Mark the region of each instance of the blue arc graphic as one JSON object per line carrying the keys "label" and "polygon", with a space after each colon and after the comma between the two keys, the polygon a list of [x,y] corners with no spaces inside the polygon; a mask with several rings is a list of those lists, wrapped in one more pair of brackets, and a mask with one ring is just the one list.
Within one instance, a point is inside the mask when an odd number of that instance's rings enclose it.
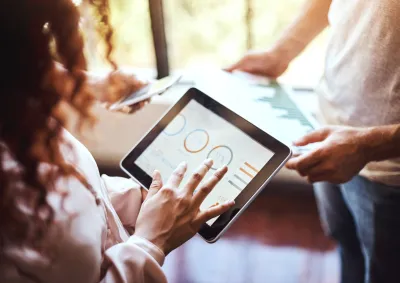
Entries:
{"label": "blue arc graphic", "polygon": [[[230,158],[228,162],[224,164],[228,166],[229,166],[229,165],[232,161],[233,157],[233,153],[232,149],[227,146],[223,145],[220,145],[215,147],[207,154],[207,158],[210,158],[211,154],[215,151],[222,148],[225,149],[227,149],[230,153]],[[219,169],[215,167],[211,167],[211,169],[215,170]]]}
{"label": "blue arc graphic", "polygon": [[184,115],[180,114],[178,114],[178,115],[175,119],[179,116],[183,118],[183,126],[177,131],[172,133],[168,133],[166,130],[165,128],[163,132],[163,133],[168,136],[174,136],[179,134],[183,131],[185,127],[187,122],[186,121],[186,117]]}

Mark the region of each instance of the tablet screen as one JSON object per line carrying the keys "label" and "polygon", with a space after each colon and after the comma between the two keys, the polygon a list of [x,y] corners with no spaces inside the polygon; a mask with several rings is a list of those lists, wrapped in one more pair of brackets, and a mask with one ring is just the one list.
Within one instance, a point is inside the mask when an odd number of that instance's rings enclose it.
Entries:
{"label": "tablet screen", "polygon": [[[216,204],[235,199],[241,192],[274,155],[274,153],[228,121],[209,110],[197,101],[192,99],[152,142],[135,161],[136,165],[151,176],[155,169],[160,170],[164,183],[181,161],[186,161],[188,165],[187,173],[182,183],[185,184],[193,171],[207,158],[213,159],[214,165],[203,180],[208,179],[215,170],[226,164],[229,168],[228,172],[207,197],[201,205],[201,209],[205,209]],[[207,221],[207,225],[212,225],[217,218]]]}

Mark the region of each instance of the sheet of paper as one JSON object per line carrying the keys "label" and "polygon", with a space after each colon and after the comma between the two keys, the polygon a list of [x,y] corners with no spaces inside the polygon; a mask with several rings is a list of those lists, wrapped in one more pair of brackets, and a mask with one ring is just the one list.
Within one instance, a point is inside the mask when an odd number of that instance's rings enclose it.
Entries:
{"label": "sheet of paper", "polygon": [[291,146],[293,142],[309,132],[313,128],[308,123],[307,117],[302,117],[302,112],[297,109],[295,104],[288,94],[278,85],[272,85],[268,87],[250,84],[244,80],[237,78],[231,74],[217,69],[209,69],[205,70],[198,70],[194,77],[196,77],[196,87],[203,91],[215,99],[255,125],[289,146]]}

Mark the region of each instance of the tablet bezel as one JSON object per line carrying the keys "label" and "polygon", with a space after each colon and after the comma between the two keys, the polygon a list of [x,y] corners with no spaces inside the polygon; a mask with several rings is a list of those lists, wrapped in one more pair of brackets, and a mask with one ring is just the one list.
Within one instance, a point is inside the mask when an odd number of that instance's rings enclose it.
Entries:
{"label": "tablet bezel", "polygon": [[274,153],[272,157],[260,171],[235,199],[235,205],[216,220],[213,225],[203,224],[199,233],[207,242],[215,242],[226,230],[255,198],[259,194],[269,181],[279,170],[291,156],[291,152],[290,148],[268,134],[226,107],[199,90],[195,88],[190,88],[180,99],[176,104],[172,106],[160,120],[156,124],[131,150],[120,162],[121,169],[147,189],[150,187],[152,178],[138,166],[134,162],[175,117],[193,99],[230,123],[235,126],[256,141]]}

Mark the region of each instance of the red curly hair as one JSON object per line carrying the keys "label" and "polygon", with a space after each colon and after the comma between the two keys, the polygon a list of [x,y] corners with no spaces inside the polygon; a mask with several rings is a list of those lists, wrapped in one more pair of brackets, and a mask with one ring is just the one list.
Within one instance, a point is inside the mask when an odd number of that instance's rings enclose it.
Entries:
{"label": "red curly hair", "polygon": [[[90,190],[90,186],[73,166],[64,161],[60,151],[60,146],[63,142],[61,132],[67,118],[61,113],[54,111],[62,101],[67,102],[80,116],[80,122],[91,119],[90,107],[94,99],[93,93],[81,91],[85,84],[85,72],[87,64],[84,55],[84,44],[80,29],[80,15],[77,6],[70,0],[4,0],[0,12],[0,33],[3,39],[0,45],[0,59],[2,71],[0,80],[0,247],[9,238],[19,242],[29,241],[35,243],[40,241],[54,218],[54,211],[47,201],[48,193],[55,190],[55,181],[61,177],[75,176]],[[111,59],[112,46],[111,42],[113,33],[109,21],[109,13],[108,0],[87,0],[96,13],[98,21],[98,31],[106,43],[107,48],[106,57],[115,70],[116,65]],[[55,57],[64,66],[74,83],[68,96],[64,96],[54,85]],[[39,172],[39,166],[44,163],[50,164],[52,169],[43,177]]]}

